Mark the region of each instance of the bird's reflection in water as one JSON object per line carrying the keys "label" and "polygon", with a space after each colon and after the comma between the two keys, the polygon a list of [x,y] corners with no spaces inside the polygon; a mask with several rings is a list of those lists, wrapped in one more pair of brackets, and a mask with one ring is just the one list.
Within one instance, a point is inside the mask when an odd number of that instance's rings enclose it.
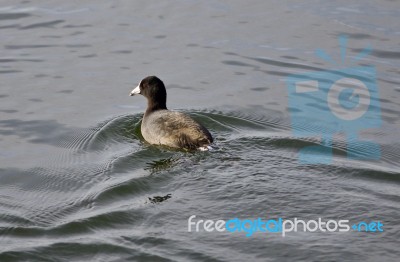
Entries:
{"label": "bird's reflection in water", "polygon": [[176,158],[171,157],[163,159],[153,161],[146,164],[145,170],[148,170],[153,172],[158,171],[164,170],[170,168],[175,165],[178,161],[178,159]]}

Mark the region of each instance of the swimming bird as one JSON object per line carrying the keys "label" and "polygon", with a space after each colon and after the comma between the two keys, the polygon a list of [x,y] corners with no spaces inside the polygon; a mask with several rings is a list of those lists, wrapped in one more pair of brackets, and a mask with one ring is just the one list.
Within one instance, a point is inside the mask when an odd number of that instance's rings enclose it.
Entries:
{"label": "swimming bird", "polygon": [[147,98],[147,108],[142,119],[141,130],[142,136],[148,143],[156,145],[163,145],[175,148],[191,150],[197,149],[203,151],[211,149],[210,145],[213,141],[212,135],[210,133],[204,126],[186,114],[179,112],[168,110],[166,106],[167,95],[165,85],[160,79],[155,76],[149,76],[143,79],[142,79],[138,86],[131,91],[130,96],[140,94]]}

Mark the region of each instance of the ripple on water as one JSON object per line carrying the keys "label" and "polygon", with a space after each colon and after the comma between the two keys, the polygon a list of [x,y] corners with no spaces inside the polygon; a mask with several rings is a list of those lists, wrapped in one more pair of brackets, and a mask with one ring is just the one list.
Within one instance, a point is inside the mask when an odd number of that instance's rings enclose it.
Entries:
{"label": "ripple on water", "polygon": [[[234,207],[245,212],[261,212],[265,195],[272,194],[291,210],[279,210],[274,205],[275,198],[271,198],[271,212],[281,212],[302,214],[303,210],[296,206],[299,197],[311,201],[322,210],[327,208],[319,199],[320,195],[304,194],[305,190],[321,187],[321,192],[332,192],[334,186],[342,185],[340,199],[347,194],[354,194],[372,196],[380,199],[385,206],[397,207],[399,198],[394,193],[393,185],[400,182],[399,173],[381,168],[378,163],[356,169],[352,161],[346,158],[345,144],[340,142],[333,144],[335,159],[331,165],[299,166],[297,160],[297,150],[305,146],[321,144],[317,138],[296,138],[291,135],[289,121],[279,112],[260,113],[260,108],[250,109],[224,112],[216,110],[189,112],[191,116],[204,124],[214,136],[216,150],[209,152],[189,152],[148,145],[140,134],[141,114],[120,116],[107,120],[92,128],[62,133],[53,144],[64,149],[64,153],[44,167],[24,171],[8,169],[10,176],[4,175],[0,177],[1,185],[9,195],[1,199],[0,231],[3,239],[22,238],[26,244],[24,248],[12,244],[6,245],[0,259],[28,255],[43,259],[50,259],[67,247],[81,250],[80,255],[98,253],[100,247],[104,252],[102,257],[114,254],[154,258],[168,257],[164,250],[138,253],[146,230],[153,232],[160,229],[157,223],[173,223],[160,218],[160,212],[169,218],[187,216],[188,207],[194,206],[206,213],[216,209],[228,215]],[[386,192],[367,185],[361,192],[355,185],[365,180],[371,180],[384,185]],[[180,240],[179,233],[169,245],[182,246],[182,252],[194,254],[192,249]],[[163,233],[148,238],[148,246],[163,240]],[[324,176],[331,182],[322,184],[318,182],[317,176]],[[228,208],[224,203],[232,199],[241,199]],[[100,235],[105,236],[104,241],[92,241]],[[243,208],[243,203],[254,203]],[[336,207],[330,212],[340,212]],[[290,185],[298,184],[299,189]]]}

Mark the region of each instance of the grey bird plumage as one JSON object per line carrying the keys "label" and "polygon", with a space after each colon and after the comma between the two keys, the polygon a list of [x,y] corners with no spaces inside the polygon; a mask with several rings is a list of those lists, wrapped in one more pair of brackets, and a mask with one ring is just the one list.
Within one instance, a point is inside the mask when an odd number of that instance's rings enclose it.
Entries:
{"label": "grey bird plumage", "polygon": [[144,139],[151,144],[159,145],[163,145],[175,148],[179,148],[193,150],[193,149],[206,150],[210,149],[210,144],[214,141],[209,131],[202,125],[184,113],[168,110],[166,106],[166,98],[167,96],[165,87],[162,81],[155,76],[150,76],[143,79],[135,89],[129,94],[132,95],[141,94],[147,98],[148,104],[141,125],[141,132]]}

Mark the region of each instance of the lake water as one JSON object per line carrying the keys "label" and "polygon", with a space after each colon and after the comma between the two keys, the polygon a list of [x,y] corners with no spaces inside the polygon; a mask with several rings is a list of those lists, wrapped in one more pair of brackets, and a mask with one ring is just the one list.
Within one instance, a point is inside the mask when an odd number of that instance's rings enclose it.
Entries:
{"label": "lake water", "polygon": [[[400,48],[400,1],[250,1],[93,1],[20,1],[2,0],[0,8],[0,261],[397,261],[400,256]],[[293,132],[292,123],[296,112],[307,113],[291,104],[287,76],[353,66],[375,66],[378,96],[381,124],[373,129],[356,126],[359,140],[373,141],[380,149],[380,157],[368,160],[347,158],[346,145],[352,141],[344,131],[333,135],[333,156],[327,164],[305,164],[299,161],[299,152],[306,146],[322,144],[323,129],[313,129],[318,120],[308,113],[309,123],[300,127],[311,136],[299,137]],[[147,75],[158,75],[167,86],[169,108],[188,113],[207,127],[215,138],[215,150],[210,152],[184,152],[148,145],[140,137],[140,120],[147,104],[142,96],[128,97],[128,93]],[[246,232],[188,231],[188,218],[196,214],[194,221],[205,220],[255,219],[349,220],[349,226],[362,221],[383,223],[383,231],[365,232],[351,229],[346,232],[302,231],[286,233],[258,232],[246,238]],[[347,52],[342,56],[339,42],[340,36],[347,36]],[[315,54],[316,49],[325,50],[325,60]],[[355,60],[365,47],[371,52]],[[367,145],[362,149],[368,152],[373,149]]]}

